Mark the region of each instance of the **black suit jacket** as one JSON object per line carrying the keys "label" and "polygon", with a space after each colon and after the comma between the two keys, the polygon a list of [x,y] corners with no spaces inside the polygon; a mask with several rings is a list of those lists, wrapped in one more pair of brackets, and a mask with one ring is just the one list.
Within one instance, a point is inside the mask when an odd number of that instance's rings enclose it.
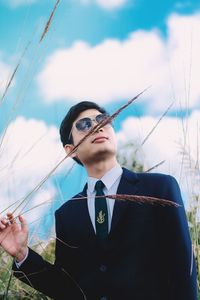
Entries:
{"label": "black suit jacket", "polygon": [[[120,300],[197,300],[197,294],[195,260],[194,260],[191,242],[184,208],[179,187],[175,179],[168,175],[144,173],[137,174],[124,169],[117,193],[124,194],[150,196],[173,201],[181,205],[181,207],[172,207],[157,205],[135,203],[128,201],[115,201],[110,233],[106,241],[100,244],[97,239],[89,215],[86,200],[70,200],[60,207],[55,213],[56,221],[56,258],[54,266],[46,262],[38,254],[31,250],[27,259],[15,275],[35,288],[55,299],[68,299],[77,300],[82,299],[95,300],[99,299]],[[87,185],[79,195],[86,196]],[[27,276],[21,276],[22,272]]]}

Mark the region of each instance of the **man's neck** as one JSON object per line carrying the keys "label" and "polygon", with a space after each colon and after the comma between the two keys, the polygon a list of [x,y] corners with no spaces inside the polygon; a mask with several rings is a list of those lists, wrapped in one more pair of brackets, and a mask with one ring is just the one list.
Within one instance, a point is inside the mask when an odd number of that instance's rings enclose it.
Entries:
{"label": "man's neck", "polygon": [[119,165],[116,159],[115,157],[115,159],[107,161],[101,161],[92,165],[93,166],[85,166],[89,177],[93,177],[99,179],[103,177],[106,173],[114,167],[118,165]]}

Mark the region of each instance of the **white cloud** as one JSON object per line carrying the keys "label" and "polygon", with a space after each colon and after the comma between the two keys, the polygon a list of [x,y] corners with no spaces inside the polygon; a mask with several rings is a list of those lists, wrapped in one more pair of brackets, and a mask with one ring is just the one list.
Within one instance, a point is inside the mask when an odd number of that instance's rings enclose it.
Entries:
{"label": "white cloud", "polygon": [[131,98],[146,87],[152,84],[152,88],[142,97],[143,101],[148,100],[147,104],[149,109],[160,111],[164,109],[175,99],[177,104],[174,107],[197,107],[199,103],[200,91],[199,79],[200,61],[200,45],[199,40],[200,20],[199,15],[187,16],[172,15],[167,22],[168,36],[165,41],[158,31],[154,30],[150,31],[143,31],[139,30],[131,34],[126,40],[122,41],[111,39],[106,40],[96,46],[92,46],[82,41],[78,41],[70,48],[58,50],[48,57],[43,69],[38,77],[39,86],[43,95],[47,101],[58,101],[61,99],[78,101],[84,99],[93,99],[102,104],[120,99],[127,99]]}
{"label": "white cloud", "polygon": [[[20,204],[21,199],[28,195],[53,169],[61,160],[65,155],[59,137],[58,130],[53,126],[48,127],[44,122],[32,119],[28,120],[22,117],[18,117],[15,121],[10,124],[7,131],[0,150],[0,183],[1,181],[0,190],[1,199],[0,206],[0,212],[16,201]],[[51,180],[47,180],[46,182],[37,192],[33,193],[33,197],[29,197],[26,201],[28,204],[25,210],[45,201],[49,200],[56,195],[57,191]],[[30,213],[29,221],[33,221],[33,219],[41,217],[47,206],[45,205],[33,210]],[[71,165],[72,160],[70,159],[64,162],[56,171],[60,171],[62,167],[68,169]],[[10,209],[12,210],[15,205]]]}
{"label": "white cloud", "polygon": [[199,184],[195,184],[195,180],[199,180],[199,165],[197,164],[200,159],[199,147],[200,133],[200,110],[195,110],[188,118],[182,119],[170,117],[165,117],[159,124],[144,145],[140,147],[137,145],[141,145],[147,135],[157,122],[157,119],[153,117],[141,117],[140,119],[131,117],[124,121],[121,130],[118,134],[118,138],[119,146],[131,141],[136,144],[137,154],[139,161],[142,162],[146,170],[163,161],[166,161],[152,172],[161,172],[173,175],[181,185],[185,193],[191,195],[194,191],[198,194]]}

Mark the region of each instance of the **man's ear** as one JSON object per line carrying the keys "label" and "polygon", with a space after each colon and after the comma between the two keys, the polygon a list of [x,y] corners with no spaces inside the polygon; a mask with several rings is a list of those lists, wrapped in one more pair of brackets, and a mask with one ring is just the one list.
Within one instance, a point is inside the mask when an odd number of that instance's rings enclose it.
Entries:
{"label": "man's ear", "polygon": [[[74,149],[74,145],[72,144],[66,144],[64,147],[65,151],[67,155]],[[71,158],[76,157],[76,151],[71,154],[70,155]]]}

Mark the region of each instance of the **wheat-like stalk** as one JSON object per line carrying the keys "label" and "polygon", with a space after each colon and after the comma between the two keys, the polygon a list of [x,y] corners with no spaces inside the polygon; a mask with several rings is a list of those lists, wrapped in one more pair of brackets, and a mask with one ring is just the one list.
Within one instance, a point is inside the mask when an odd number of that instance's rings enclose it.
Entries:
{"label": "wheat-like stalk", "polygon": [[[120,194],[111,194],[113,195],[108,195],[96,196],[96,198],[107,198],[120,201],[129,201],[134,202],[140,204],[146,204],[166,206],[180,207],[182,206],[172,201],[165,199],[147,196],[138,195]],[[85,196],[81,196],[83,197],[76,197],[72,199],[74,200],[83,200],[88,198]]]}
{"label": "wheat-like stalk", "polygon": [[40,39],[39,43],[43,40],[49,29],[53,19],[54,15],[59,3],[60,3],[60,0],[57,0],[57,1],[52,11],[48,20],[46,24],[43,32]]}
{"label": "wheat-like stalk", "polygon": [[122,106],[117,110],[110,116],[104,120],[97,124],[82,138],[66,156],[58,162],[58,163],[33,189],[24,197],[12,212],[13,215],[17,210],[18,208],[22,206],[25,201],[32,196],[32,194],[40,189],[41,187],[55,171],[64,161],[74,153],[75,153],[79,146],[90,136],[96,132],[107,124],[111,122],[126,108],[142,95],[142,94],[150,88],[148,87],[143,90],[143,91],[139,93],[125,104]]}

